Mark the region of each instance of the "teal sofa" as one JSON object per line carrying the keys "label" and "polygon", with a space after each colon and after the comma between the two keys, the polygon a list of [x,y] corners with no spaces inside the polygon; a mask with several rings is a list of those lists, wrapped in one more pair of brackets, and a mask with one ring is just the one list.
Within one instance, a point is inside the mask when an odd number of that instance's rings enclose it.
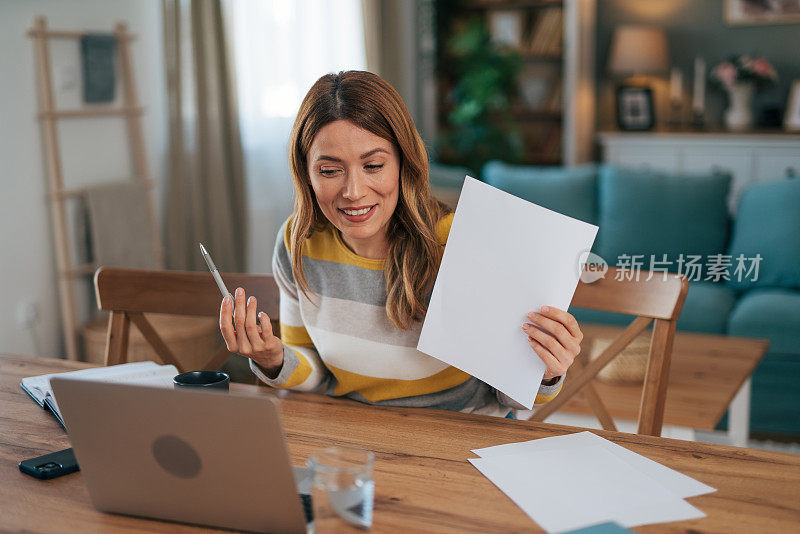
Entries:
{"label": "teal sofa", "polygon": [[[731,179],[726,174],[678,175],[597,165],[568,168],[516,166],[494,161],[486,165],[480,175],[486,183],[551,209],[594,224],[600,228],[593,250],[613,266],[625,256],[642,255],[645,271],[652,255],[677,273],[679,261],[702,256],[699,270],[682,271],[690,276],[690,289],[677,325],[678,330],[769,339],[771,347],[752,377],[751,431],[758,435],[800,437],[800,179],[785,179],[754,184],[742,194],[735,218],[731,219],[726,205]],[[582,309],[570,310],[580,321],[613,324],[628,324],[631,317]],[[467,170],[432,166],[431,181],[441,187],[457,187]],[[758,264],[757,278],[754,270],[736,272],[736,258],[742,255],[744,268]],[[717,268],[709,267],[709,256],[717,258]],[[730,257],[731,266],[726,266],[724,257]]]}

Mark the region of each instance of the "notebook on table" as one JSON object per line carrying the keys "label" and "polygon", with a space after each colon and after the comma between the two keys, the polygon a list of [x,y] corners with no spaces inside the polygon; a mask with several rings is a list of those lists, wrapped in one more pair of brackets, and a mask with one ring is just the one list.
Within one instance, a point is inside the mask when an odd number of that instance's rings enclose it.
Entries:
{"label": "notebook on table", "polygon": [[173,387],[172,379],[179,373],[174,365],[161,365],[151,361],[144,361],[111,366],[56,373],[23,378],[20,385],[40,406],[51,411],[63,427],[64,422],[59,410],[57,402],[50,385],[50,379],[55,376],[63,376],[114,383],[127,383],[168,387]]}

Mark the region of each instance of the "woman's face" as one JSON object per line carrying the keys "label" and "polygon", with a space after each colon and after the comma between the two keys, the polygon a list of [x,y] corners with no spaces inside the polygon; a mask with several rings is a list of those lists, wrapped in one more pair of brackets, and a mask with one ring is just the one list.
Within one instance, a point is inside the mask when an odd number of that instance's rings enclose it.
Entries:
{"label": "woman's face", "polygon": [[316,135],[307,154],[307,163],[312,187],[321,210],[332,224],[339,229],[346,244],[358,255],[369,258],[385,258],[388,248],[387,227],[397,205],[399,193],[400,160],[398,152],[391,142],[367,131],[346,120],[338,120],[324,126]]}

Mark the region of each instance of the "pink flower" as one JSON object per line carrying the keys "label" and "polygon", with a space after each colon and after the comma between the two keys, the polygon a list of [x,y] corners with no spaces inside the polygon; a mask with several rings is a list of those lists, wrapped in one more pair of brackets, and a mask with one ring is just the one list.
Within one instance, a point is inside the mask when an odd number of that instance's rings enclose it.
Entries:
{"label": "pink flower", "polygon": [[723,86],[730,87],[735,83],[737,75],[737,70],[735,66],[729,62],[723,62],[716,66],[713,71],[713,76],[717,78]]}
{"label": "pink flower", "polygon": [[712,79],[716,80],[724,89],[729,89],[738,82],[743,82],[754,83],[757,85],[767,85],[778,80],[777,73],[769,61],[763,56],[753,56],[745,54],[720,63],[712,69],[711,74]]}
{"label": "pink flower", "polygon": [[776,80],[777,78],[776,72],[769,62],[763,57],[760,57],[753,60],[751,64],[751,67],[754,73],[761,77],[768,79]]}

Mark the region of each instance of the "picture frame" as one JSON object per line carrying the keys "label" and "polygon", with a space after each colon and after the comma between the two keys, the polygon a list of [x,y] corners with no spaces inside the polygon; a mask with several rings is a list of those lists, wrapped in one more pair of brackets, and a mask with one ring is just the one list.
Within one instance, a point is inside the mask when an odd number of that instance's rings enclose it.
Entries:
{"label": "picture frame", "polygon": [[800,0],[724,0],[724,20],[727,25],[756,25],[800,23]]}
{"label": "picture frame", "polygon": [[792,84],[787,101],[787,105],[784,120],[784,128],[788,131],[800,131],[800,79],[795,79]]}
{"label": "picture frame", "polygon": [[622,85],[617,88],[616,96],[617,110],[617,124],[620,130],[633,131],[640,131],[651,130],[655,125],[655,112],[653,94],[652,89],[648,87]]}
{"label": "picture frame", "polygon": [[491,39],[495,44],[508,46],[517,50],[521,49],[522,45],[524,21],[523,20],[523,14],[517,10],[499,10],[490,12],[488,18],[488,23]]}

